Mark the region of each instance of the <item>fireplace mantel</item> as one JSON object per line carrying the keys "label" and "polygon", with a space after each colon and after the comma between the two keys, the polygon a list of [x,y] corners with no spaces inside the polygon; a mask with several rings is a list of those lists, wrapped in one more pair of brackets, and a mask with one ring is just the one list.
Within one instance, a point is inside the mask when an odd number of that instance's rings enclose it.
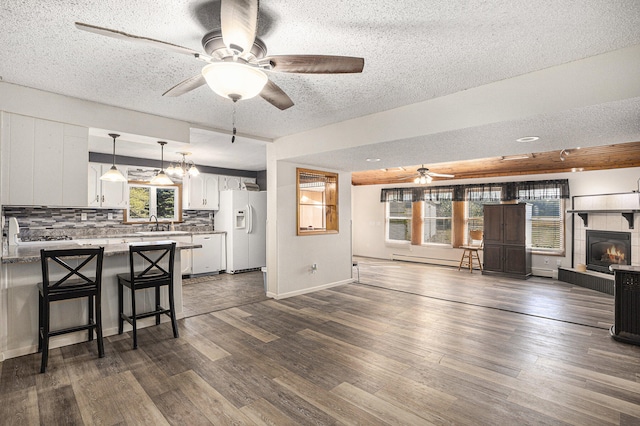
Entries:
{"label": "fireplace mantel", "polygon": [[581,217],[583,221],[585,227],[588,226],[588,214],[599,214],[620,213],[627,221],[630,229],[634,229],[634,213],[640,213],[640,209],[624,209],[616,210],[610,209],[612,210],[567,210],[567,213],[574,213]]}

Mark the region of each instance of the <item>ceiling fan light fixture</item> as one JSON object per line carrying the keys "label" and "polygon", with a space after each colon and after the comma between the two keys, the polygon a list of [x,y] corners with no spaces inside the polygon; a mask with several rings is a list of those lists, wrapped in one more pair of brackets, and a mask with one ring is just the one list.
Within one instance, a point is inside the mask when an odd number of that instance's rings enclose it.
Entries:
{"label": "ceiling fan light fixture", "polygon": [[261,70],[245,64],[237,62],[215,62],[206,66],[202,69],[202,73],[207,83],[216,94],[234,100],[242,99],[243,100],[252,98],[258,95],[262,91],[268,80],[267,75]]}

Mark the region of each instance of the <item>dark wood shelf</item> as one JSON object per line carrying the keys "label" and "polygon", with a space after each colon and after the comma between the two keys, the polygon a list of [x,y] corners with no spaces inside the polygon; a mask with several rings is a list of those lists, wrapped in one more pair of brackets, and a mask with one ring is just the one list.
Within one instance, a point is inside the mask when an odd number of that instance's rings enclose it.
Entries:
{"label": "dark wood shelf", "polygon": [[585,209],[583,210],[567,210],[567,213],[574,213],[581,217],[583,221],[585,227],[588,226],[588,216],[590,213],[595,214],[620,213],[627,221],[629,225],[629,229],[634,229],[634,213],[640,213],[640,209],[620,209],[598,210],[591,210]]}

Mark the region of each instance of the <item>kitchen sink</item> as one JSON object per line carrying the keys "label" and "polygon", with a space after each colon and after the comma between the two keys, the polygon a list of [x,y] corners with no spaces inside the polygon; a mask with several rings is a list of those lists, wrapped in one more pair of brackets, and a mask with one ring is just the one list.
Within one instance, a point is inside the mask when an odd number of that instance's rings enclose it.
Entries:
{"label": "kitchen sink", "polygon": [[138,235],[147,236],[154,236],[173,235],[182,235],[189,234],[189,232],[185,231],[140,231],[135,233]]}

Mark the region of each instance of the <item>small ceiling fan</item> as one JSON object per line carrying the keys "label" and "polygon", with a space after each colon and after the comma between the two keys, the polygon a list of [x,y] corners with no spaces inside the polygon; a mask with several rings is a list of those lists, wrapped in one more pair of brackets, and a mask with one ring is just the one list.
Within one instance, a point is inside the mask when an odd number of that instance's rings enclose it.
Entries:
{"label": "small ceiling fan", "polygon": [[268,77],[265,71],[270,72],[318,74],[359,73],[364,69],[364,59],[360,57],[316,55],[281,55],[267,56],[267,49],[265,43],[257,37],[258,9],[258,0],[220,0],[220,29],[211,31],[205,34],[202,40],[204,53],[170,43],[84,23],[76,22],[75,26],[82,30],[110,37],[127,40],[191,56],[206,63],[201,73],[182,81],[165,92],[163,96],[179,96],[208,83],[214,92],[235,102],[241,99],[247,99],[258,95],[282,111],[295,105],[288,95]]}
{"label": "small ceiling fan", "polygon": [[432,172],[427,168],[426,169],[423,164],[421,167],[417,169],[418,176],[413,179],[414,183],[419,184],[427,184],[432,182],[434,177],[452,178],[455,177],[453,174],[444,174],[440,173]]}

